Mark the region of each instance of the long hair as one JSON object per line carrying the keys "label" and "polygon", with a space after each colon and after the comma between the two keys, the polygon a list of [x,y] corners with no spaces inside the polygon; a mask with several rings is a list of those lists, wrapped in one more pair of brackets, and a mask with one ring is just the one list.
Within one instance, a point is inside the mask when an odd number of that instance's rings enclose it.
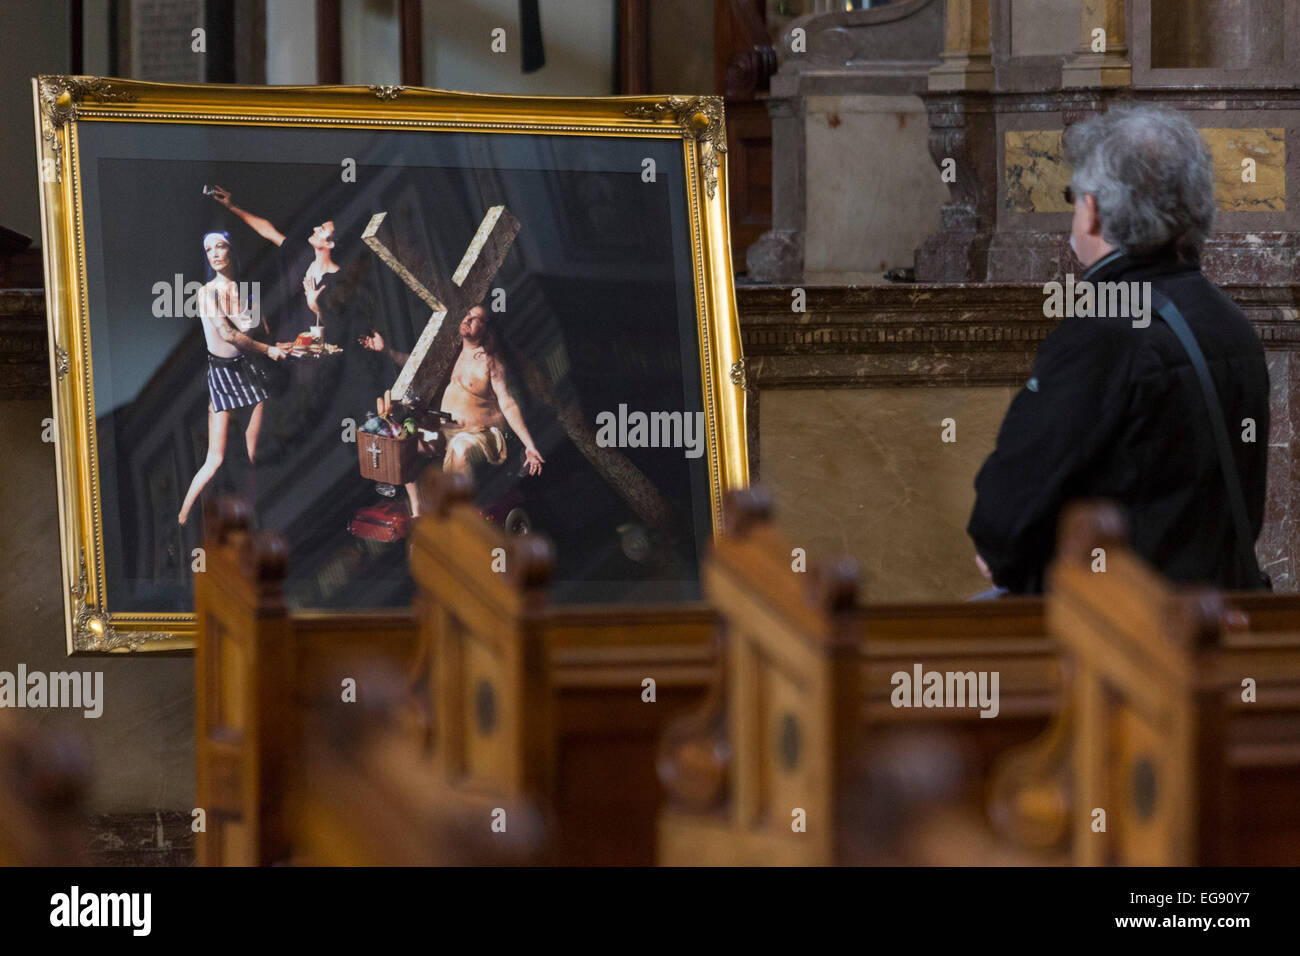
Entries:
{"label": "long hair", "polygon": [[210,282],[216,274],[208,260],[206,242],[209,237],[214,236],[222,237],[227,243],[230,249],[230,259],[233,269],[233,278],[238,279],[242,272],[239,258],[229,232],[222,230],[212,230],[204,233],[202,238],[203,248],[203,259],[205,271],[205,281]]}
{"label": "long hair", "polygon": [[484,309],[480,318],[481,332],[479,339],[479,347],[483,348],[488,356],[500,357],[503,349],[503,343],[496,327],[495,319],[490,317],[491,313],[480,305],[475,307]]}

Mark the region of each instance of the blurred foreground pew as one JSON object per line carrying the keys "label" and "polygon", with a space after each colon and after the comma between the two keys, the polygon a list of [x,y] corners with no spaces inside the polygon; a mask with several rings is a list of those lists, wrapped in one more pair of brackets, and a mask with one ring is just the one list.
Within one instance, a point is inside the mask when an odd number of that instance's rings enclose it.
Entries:
{"label": "blurred foreground pew", "polygon": [[198,633],[195,661],[197,806],[206,812],[206,828],[196,836],[198,865],[263,865],[288,862],[292,854],[284,815],[288,795],[299,786],[304,708],[327,697],[338,706],[355,707],[341,702],[341,681],[382,660],[411,667],[418,658],[418,627],[409,611],[356,614],[289,614],[282,597],[288,555],[283,538],[269,532],[251,532],[247,507],[234,499],[218,499],[207,513],[206,572],[196,576],[195,599]]}
{"label": "blurred foreground pew", "polygon": [[546,833],[539,807],[527,801],[512,801],[508,811],[494,797],[450,786],[429,755],[427,726],[410,696],[405,674],[380,664],[358,675],[368,700],[358,712],[348,713],[330,704],[307,706],[299,785],[290,792],[286,813],[288,830],[298,864],[338,866],[521,865],[546,859]]}
{"label": "blurred foreground pew", "polygon": [[91,778],[89,750],[84,739],[74,732],[35,730],[21,725],[10,712],[0,710],[0,866],[88,866],[88,832],[83,812]]}
{"label": "blurred foreground pew", "polygon": [[[412,826],[425,834],[457,813],[433,794],[452,792],[463,807],[505,811],[506,820],[535,821],[547,838],[523,838],[506,852],[500,841],[488,844],[488,857],[565,863],[651,864],[661,791],[654,772],[654,753],[667,721],[698,705],[714,673],[713,622],[707,607],[550,607],[545,596],[552,562],[549,544],[539,536],[509,537],[475,510],[467,481],[432,470],[423,493],[433,508],[415,523],[409,560],[419,593],[411,613],[289,615],[280,588],[287,558],[281,538],[248,531],[247,516],[236,503],[223,503],[209,518],[208,571],[195,582],[199,637],[196,661],[198,803],[208,811],[208,827],[199,840],[200,864],[227,865],[280,863],[309,852],[292,834],[323,833],[330,819],[347,822],[347,793],[320,790],[349,762],[360,772],[346,775],[352,789],[383,759],[391,773],[384,781],[395,807],[424,780],[430,795]],[[395,735],[375,725],[341,733],[349,721],[361,723],[360,701],[375,690],[360,677],[385,664],[406,681],[402,730]],[[351,818],[358,840],[338,860],[370,859],[392,843],[375,829],[389,824],[369,814]],[[358,704],[344,701],[339,688],[347,677],[356,682]],[[322,736],[319,727],[334,727],[331,746],[309,752]],[[397,770],[399,752],[410,758],[404,771]],[[472,839],[457,859],[475,855]]]}
{"label": "blurred foreground pew", "polygon": [[431,470],[423,494],[434,506],[417,521],[411,543],[410,568],[419,588],[422,629],[426,637],[429,711],[433,729],[433,749],[448,780],[467,790],[534,802],[547,815],[549,862],[564,864],[650,864],[654,861],[655,823],[663,795],[653,767],[656,749],[668,722],[699,706],[712,680],[716,663],[713,616],[707,606],[551,606],[546,598],[553,559],[548,541],[538,536],[509,537],[477,513],[468,481]]}
{"label": "blurred foreground pew", "polygon": [[[850,563],[810,566],[806,574],[791,571],[791,545],[771,525],[769,500],[759,489],[733,493],[727,501],[726,526],[703,570],[706,593],[722,618],[726,637],[725,674],[705,709],[671,728],[662,748],[659,771],[672,796],[660,822],[660,862],[668,865],[1028,862],[1031,858],[1000,844],[982,817],[986,784],[1000,753],[1041,733],[1059,704],[1060,680],[1058,656],[1045,632],[1042,601],[1032,599],[928,605],[857,605],[857,569]],[[925,672],[999,672],[997,714],[985,719],[973,699],[965,707],[894,707],[895,674],[913,676],[918,665]]]}
{"label": "blurred foreground pew", "polygon": [[[1050,581],[1047,629],[1060,642],[1068,688],[1059,708],[1051,704],[1056,654],[1031,601],[923,607],[857,606],[853,567],[833,564],[794,575],[785,560],[791,549],[768,523],[767,503],[750,492],[729,501],[728,530],[705,568],[706,590],[724,620],[727,637],[725,678],[706,709],[669,729],[659,766],[672,797],[660,821],[661,863],[863,863],[1294,864],[1300,861],[1300,596],[1188,591],[1167,584],[1128,550],[1120,516],[1112,506],[1089,504],[1067,512]],[[969,709],[894,707],[892,677],[918,665],[928,672],[1000,673],[998,716],[985,720]],[[1034,741],[1013,744],[1045,700],[1054,719]],[[1093,571],[1098,547],[1105,551],[1106,572]]]}
{"label": "blurred foreground pew", "polygon": [[[1070,705],[1051,733],[1051,743],[1068,738],[1074,783],[1070,803],[1073,862],[1084,865],[1263,865],[1300,863],[1300,596],[1183,590],[1168,584],[1129,549],[1122,516],[1110,503],[1076,503],[1063,518],[1057,559],[1049,575],[1048,622],[1069,656],[1071,675]],[[1093,570],[1098,547],[1105,551],[1105,573]]]}

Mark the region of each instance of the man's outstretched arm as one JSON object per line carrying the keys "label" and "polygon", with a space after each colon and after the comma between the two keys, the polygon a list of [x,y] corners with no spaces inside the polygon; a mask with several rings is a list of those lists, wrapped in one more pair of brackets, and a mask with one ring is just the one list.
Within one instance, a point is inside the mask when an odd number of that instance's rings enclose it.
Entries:
{"label": "man's outstretched arm", "polygon": [[504,364],[497,360],[492,360],[489,367],[493,390],[506,422],[519,438],[525,449],[527,467],[530,475],[539,474],[544,460],[537,449],[528,430],[508,382]]}

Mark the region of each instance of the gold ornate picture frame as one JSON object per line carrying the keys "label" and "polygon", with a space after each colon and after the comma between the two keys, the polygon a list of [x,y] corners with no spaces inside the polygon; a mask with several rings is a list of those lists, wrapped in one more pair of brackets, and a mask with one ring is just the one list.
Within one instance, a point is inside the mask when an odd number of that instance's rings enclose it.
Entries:
{"label": "gold ornate picture frame", "polygon": [[[114,596],[149,594],[149,554],[163,555],[156,560],[189,564],[188,523],[168,531],[162,518],[135,523],[155,528],[158,540],[144,547],[136,539],[134,509],[166,509],[156,501],[178,499],[188,471],[143,490],[135,485],[156,479],[131,473],[123,436],[149,435],[149,418],[139,411],[130,427],[117,421],[109,434],[106,415],[126,415],[130,400],[102,398],[114,394],[110,378],[126,369],[137,381],[127,391],[150,396],[185,357],[185,401],[154,394],[151,408],[207,407],[207,428],[192,419],[169,445],[184,460],[202,461],[202,434],[210,435],[225,372],[211,349],[224,341],[208,337],[208,377],[201,369],[206,318],[153,319],[136,308],[113,303],[145,301],[139,288],[140,260],[161,262],[171,249],[182,248],[198,264],[225,240],[267,258],[274,250],[235,232],[246,227],[224,210],[216,210],[234,225],[216,228],[204,205],[204,221],[171,222],[167,216],[177,203],[155,209],[148,204],[186,178],[187,197],[203,186],[202,200],[219,199],[267,237],[266,219],[239,211],[224,184],[207,182],[202,172],[216,169],[229,178],[247,167],[246,186],[267,189],[262,171],[307,148],[305,143],[356,143],[364,155],[353,158],[354,182],[358,163],[373,184],[367,187],[407,203],[407,215],[384,218],[390,210],[367,207],[349,237],[358,269],[383,278],[375,289],[358,280],[367,297],[366,310],[344,295],[364,323],[395,322],[394,341],[409,332],[405,355],[388,343],[395,362],[404,361],[394,404],[380,400],[379,411],[390,419],[409,413],[417,419],[414,435],[430,438],[421,451],[446,456],[421,415],[439,413],[414,384],[450,374],[429,356],[462,348],[461,337],[446,341],[452,322],[405,329],[400,316],[425,304],[435,307],[433,318],[471,308],[474,297],[491,290],[493,310],[506,287],[491,287],[497,267],[513,283],[511,294],[556,328],[553,336],[567,347],[530,357],[531,340],[511,343],[528,373],[514,376],[524,419],[535,405],[543,424],[533,429],[552,436],[551,445],[515,449],[522,464],[518,474],[525,477],[538,449],[540,482],[569,460],[574,471],[564,476],[579,511],[599,512],[598,499],[579,488],[582,468],[602,475],[613,490],[609,514],[625,508],[629,517],[617,527],[586,528],[595,552],[608,553],[604,568],[647,566],[662,558],[646,578],[574,598],[585,601],[691,600],[686,553],[698,555],[699,543],[717,532],[724,492],[747,484],[744,377],[728,241],[726,145],[722,100],[717,97],[644,97],[566,98],[483,95],[398,87],[297,87],[185,86],[79,76],[42,76],[33,80],[37,154],[42,193],[41,205],[68,653],[189,649],[196,629],[191,605],[178,606],[184,567],[158,589],[160,604]],[[330,349],[373,364],[374,356],[355,357],[362,346],[380,356],[381,338],[367,334],[327,346],[322,318],[292,342],[270,335],[260,356],[270,365],[278,348],[279,365],[300,356],[299,368],[318,358],[320,368],[328,368]],[[619,399],[619,385],[643,381],[628,369],[643,367],[655,382],[677,368],[683,384],[674,399],[640,410]],[[635,416],[643,411],[649,421],[662,423],[665,447],[654,446],[673,491],[657,486],[644,435],[637,442]],[[689,415],[699,415],[705,430],[696,453],[667,447],[670,414],[679,411],[689,439]],[[678,279],[641,275],[636,283],[619,286],[628,263],[645,261],[646,243],[656,243],[654,259]],[[165,361],[150,363],[132,352],[133,342],[153,342],[151,331],[161,327],[175,343]],[[661,315],[665,330],[678,320],[683,331],[677,344],[664,346],[662,356],[636,336],[650,334],[651,317]],[[423,254],[421,267],[449,275],[467,245],[459,270],[448,280],[430,280],[403,266],[402,241]],[[476,184],[449,200],[427,187],[428,177],[454,175]],[[523,244],[511,253],[516,232],[554,260],[539,276],[529,275],[528,254]],[[336,563],[318,568],[321,581],[363,580],[365,570]],[[550,171],[525,158],[511,166],[494,167],[492,157],[517,154],[522,149],[528,156],[559,157]],[[346,495],[357,494],[351,478],[337,478],[317,498],[335,509],[341,487]],[[402,498],[401,484],[371,476],[386,509]],[[347,588],[335,583],[323,611],[368,606],[349,601]],[[471,160],[422,163],[420,150],[437,148]],[[396,553],[366,537],[356,549],[363,562],[378,554]],[[444,211],[474,205],[473,222],[479,222],[477,233]],[[301,161],[302,170],[340,166],[339,157],[323,149],[318,163]],[[566,325],[569,316],[582,317],[583,327],[611,339],[585,339]],[[131,236],[150,235],[148,248],[122,241],[122,223],[132,223]],[[282,474],[276,479],[282,487],[267,513],[294,499]],[[518,210],[505,208],[494,189],[524,197]],[[480,302],[482,318],[511,331],[509,309],[501,320],[487,315],[487,299]],[[637,181],[659,190],[625,205]],[[653,515],[671,511],[677,523],[661,534]],[[369,408],[356,405],[354,441],[367,441],[360,420]],[[652,291],[682,306],[651,309],[648,300]],[[304,610],[318,607],[309,597],[328,588],[304,584]],[[120,193],[138,198],[135,207],[113,210]],[[319,535],[306,535],[306,541],[340,533],[333,517]],[[131,566],[114,542],[133,540]],[[368,488],[365,450],[355,482]],[[542,486],[522,476],[516,484],[527,494]],[[306,209],[314,198],[302,176],[304,195],[295,200]],[[291,541],[291,555],[310,555],[312,548]],[[563,496],[542,494],[542,514]],[[256,434],[247,453],[247,469],[253,475]],[[509,516],[526,531],[529,523],[518,508]],[[509,450],[511,434],[503,425],[499,445]],[[474,447],[491,459],[490,437]],[[586,356],[590,369],[574,371],[570,365]],[[573,298],[575,290],[592,289],[590,300]],[[574,595],[582,591],[581,572],[574,571]],[[281,179],[292,184],[295,173],[286,165]],[[356,459],[357,449],[330,452],[331,461],[346,452]],[[555,530],[542,520],[531,525],[550,534]],[[240,155],[216,154],[242,143]],[[401,237],[413,222],[425,231]],[[617,344],[626,338],[628,355],[619,356]],[[184,300],[201,303],[210,289]],[[413,430],[409,422],[396,440],[403,441]],[[247,378],[257,371],[248,352]],[[446,239],[447,254],[440,234],[444,228],[455,237]],[[155,231],[142,234],[139,216]],[[504,369],[513,361],[485,359]],[[209,281],[222,271],[208,264]],[[261,524],[280,531],[272,516]],[[425,233],[439,233],[438,243],[425,239]],[[295,436],[277,437],[289,448]],[[149,323],[166,321],[190,323],[165,326]],[[535,369],[541,368],[551,377],[544,382]],[[302,282],[318,283],[309,270]],[[654,237],[672,234],[666,246]],[[399,279],[407,291],[391,291]],[[505,405],[496,410],[512,422]],[[527,188],[510,184],[527,177]],[[347,529],[357,537],[355,517]],[[609,399],[591,404],[595,393]],[[313,406],[300,397],[298,408]],[[494,254],[491,268],[481,265]],[[308,215],[295,206],[297,218]],[[286,411],[279,420],[294,420]],[[617,429],[611,426],[617,408]]]}

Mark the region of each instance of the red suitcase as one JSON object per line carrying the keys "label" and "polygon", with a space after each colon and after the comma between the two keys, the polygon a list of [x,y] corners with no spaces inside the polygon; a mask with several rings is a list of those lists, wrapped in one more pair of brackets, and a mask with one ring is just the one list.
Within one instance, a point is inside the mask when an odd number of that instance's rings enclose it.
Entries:
{"label": "red suitcase", "polygon": [[409,533],[411,518],[405,502],[393,500],[366,506],[360,509],[349,523],[349,531],[352,535],[382,542],[389,543],[405,538]]}

